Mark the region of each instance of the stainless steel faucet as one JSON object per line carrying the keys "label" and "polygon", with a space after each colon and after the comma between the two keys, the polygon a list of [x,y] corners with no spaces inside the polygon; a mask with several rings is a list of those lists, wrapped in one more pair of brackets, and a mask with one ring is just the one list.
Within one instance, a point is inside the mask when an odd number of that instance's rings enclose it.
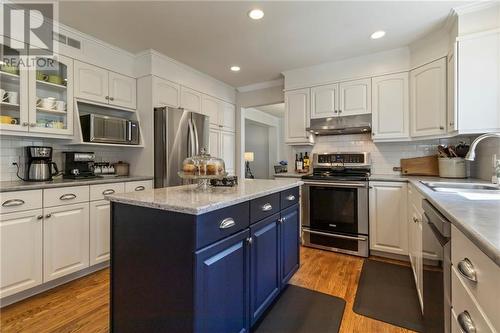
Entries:
{"label": "stainless steel faucet", "polygon": [[481,135],[475,139],[472,143],[468,152],[465,158],[465,159],[470,161],[474,161],[476,156],[475,155],[475,150],[478,143],[484,139],[492,137],[496,137],[500,138],[500,133],[488,133]]}

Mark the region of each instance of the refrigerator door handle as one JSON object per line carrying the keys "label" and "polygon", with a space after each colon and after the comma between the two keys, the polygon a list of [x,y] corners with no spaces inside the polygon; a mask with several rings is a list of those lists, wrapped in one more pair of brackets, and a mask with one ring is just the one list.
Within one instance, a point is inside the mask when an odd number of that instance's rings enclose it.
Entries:
{"label": "refrigerator door handle", "polygon": [[196,145],[194,137],[194,127],[191,119],[188,119],[188,156],[191,156],[196,155]]}
{"label": "refrigerator door handle", "polygon": [[200,153],[199,148],[200,150],[199,144],[198,131],[196,126],[193,122],[192,125],[194,132],[195,146],[196,152],[195,150],[195,155]]}

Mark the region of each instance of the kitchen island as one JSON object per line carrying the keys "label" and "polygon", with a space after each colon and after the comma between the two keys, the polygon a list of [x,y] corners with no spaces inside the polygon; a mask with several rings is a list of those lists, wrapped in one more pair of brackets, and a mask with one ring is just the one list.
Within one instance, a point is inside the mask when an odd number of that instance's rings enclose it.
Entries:
{"label": "kitchen island", "polygon": [[248,332],[251,326],[257,322],[280,293],[299,266],[300,222],[300,180],[284,179],[280,180],[245,180],[233,188],[216,188],[209,192],[197,192],[192,185],[157,189],[144,192],[114,195],[107,197],[112,203],[111,277],[111,332]]}

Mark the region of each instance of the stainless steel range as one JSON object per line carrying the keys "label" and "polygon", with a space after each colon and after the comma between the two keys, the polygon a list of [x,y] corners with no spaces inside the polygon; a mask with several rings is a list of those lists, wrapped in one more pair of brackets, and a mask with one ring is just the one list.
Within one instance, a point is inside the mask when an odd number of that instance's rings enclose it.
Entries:
{"label": "stainless steel range", "polygon": [[369,252],[368,181],[370,173],[370,166],[369,153],[350,153],[334,152],[332,153],[313,154],[313,174],[302,177],[304,184],[302,199],[303,203],[302,232],[304,245],[327,250],[368,257]]}

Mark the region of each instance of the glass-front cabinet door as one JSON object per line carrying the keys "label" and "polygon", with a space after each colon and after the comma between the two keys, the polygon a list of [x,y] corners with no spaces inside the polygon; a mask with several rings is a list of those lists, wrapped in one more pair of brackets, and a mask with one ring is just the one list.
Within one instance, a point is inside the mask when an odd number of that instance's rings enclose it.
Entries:
{"label": "glass-front cabinet door", "polygon": [[59,55],[53,57],[39,56],[31,57],[30,62],[32,66],[29,72],[29,120],[30,132],[70,135],[73,133],[73,60],[69,58]]}
{"label": "glass-front cabinet door", "polygon": [[28,71],[25,65],[26,57],[20,55],[18,51],[9,47],[8,41],[5,37],[0,42],[0,130],[27,131],[29,122],[28,117]]}

